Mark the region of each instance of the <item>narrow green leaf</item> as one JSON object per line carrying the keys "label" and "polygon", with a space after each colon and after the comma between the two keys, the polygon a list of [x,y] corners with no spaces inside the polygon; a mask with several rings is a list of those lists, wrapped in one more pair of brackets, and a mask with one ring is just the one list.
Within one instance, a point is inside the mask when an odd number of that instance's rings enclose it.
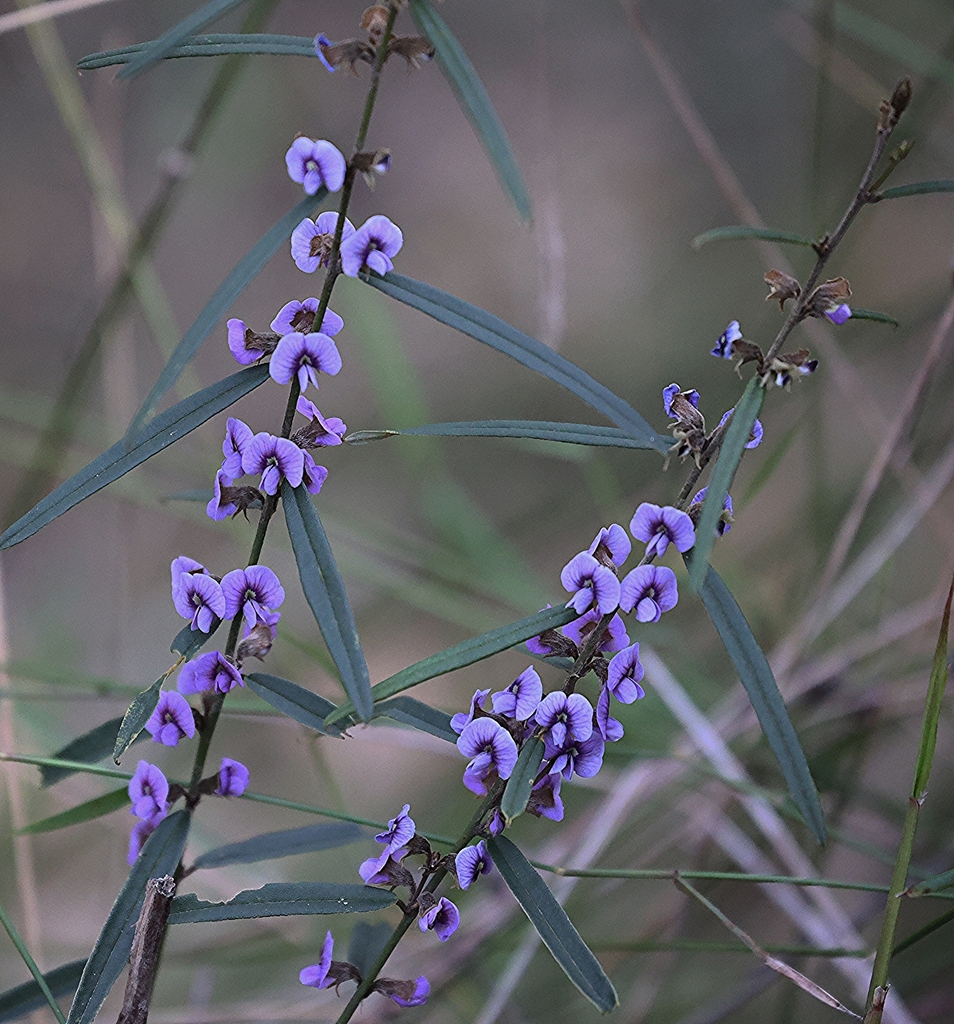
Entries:
{"label": "narrow green leaf", "polygon": [[75,824],[99,818],[129,804],[128,787],[122,787],[66,810],[30,824],[20,830],[20,834],[32,834],[53,831]]}
{"label": "narrow green leaf", "polygon": [[145,45],[141,52],[119,73],[118,78],[132,78],[143,72],[154,63],[162,59],[177,45],[187,37],[224,16],[227,12],[245,2],[245,0],[208,0],[210,1],[194,11],[155,40]]}
{"label": "narrow green leaf", "polygon": [[563,909],[535,870],[516,846],[503,835],[489,838],[487,844],[494,862],[508,886],[558,964],[578,990],[603,1014],[618,1006],[618,997],[612,984],[593,954],[584,942]]}
{"label": "narrow green leaf", "polygon": [[175,897],[168,923],[176,924],[245,919],[278,916],[365,913],[381,910],[393,905],[397,899],[396,894],[383,889],[352,883],[298,882],[294,883],[268,883],[258,889],[241,891],[231,900],[221,903],[206,902],[191,894]]}
{"label": "narrow green leaf", "polygon": [[691,586],[698,591],[705,577],[710,553],[717,534],[717,527],[726,495],[730,488],[744,449],[750,438],[753,425],[764,401],[765,391],[757,377],[752,377],[736,406],[724,438],[709,484],[696,530],[695,544],[687,561]]}
{"label": "narrow green leaf", "polygon": [[[101,724],[71,742],[50,756],[54,759],[92,764],[100,761],[109,756],[113,751],[118,731],[123,721],[122,717],[117,717]],[[46,787],[52,785],[73,774],[73,770],[57,767],[41,766],[41,786]]]}
{"label": "narrow green leaf", "polygon": [[348,948],[347,960],[354,965],[363,977],[368,974],[392,934],[392,928],[385,922],[370,922],[360,919],[353,928]]}
{"label": "narrow green leaf", "polygon": [[[403,669],[372,687],[371,692],[375,701],[384,700],[425,681],[475,663],[516,645],[546,630],[564,625],[578,617],[575,610],[561,606],[549,608],[528,617],[462,642]],[[327,718],[327,724],[340,719],[355,710],[346,702]]]}
{"label": "narrow green leaf", "polygon": [[91,1024],[112,986],[126,966],[132,946],[136,923],[149,879],[175,874],[187,839],[190,822],[189,811],[180,810],[163,819],[146,841],[124,884],[95,944],[82,975],[68,1017],[68,1024]]}
{"label": "narrow green leaf", "polygon": [[919,897],[944,890],[954,886],[954,868],[939,874],[935,875],[921,882],[907,890],[906,895],[913,897]]}
{"label": "narrow green leaf", "polygon": [[[472,436],[516,438],[528,438],[583,445],[658,450],[657,444],[644,436],[634,437],[619,428],[581,424],[541,421],[505,420],[454,422],[429,424],[399,431],[378,432],[386,435],[447,436],[463,437]],[[359,439],[364,441],[379,439],[369,437]]]}
{"label": "narrow green leaf", "polygon": [[895,328],[899,327],[899,322],[889,315],[876,311],[851,307],[851,320],[866,320],[889,324]]}
{"label": "narrow green leaf", "polygon": [[[8,990],[0,995],[0,1023],[16,1019],[47,1005],[47,1001],[36,981],[32,980]],[[74,991],[87,961],[82,959],[70,962],[43,974],[46,983],[54,997],[60,997]]]}
{"label": "narrow green leaf", "polygon": [[819,844],[825,843],[825,823],[816,788],[797,734],[791,721],[768,662],[756,641],[741,610],[721,577],[710,566],[700,592],[701,599],[737,671],[768,742],[778,762],[792,798],[804,821]]}
{"label": "narrow green leaf", "polygon": [[534,737],[523,746],[511,776],[507,781],[500,807],[508,827],[525,810],[531,795],[534,782],[544,756],[544,744],[538,737]]}
{"label": "narrow green leaf", "polygon": [[[238,263],[215,292],[190,328],[186,331],[128,429],[123,442],[128,446],[138,444],[140,432],[147,429],[144,425],[168,390],[173,386],[190,360],[194,357],[201,344],[216,326],[237,297],[263,268],[302,220],[315,211],[327,195],[327,190],[321,187],[314,196],[307,196],[263,235]],[[267,376],[268,369],[267,365],[246,368],[254,369]]]}
{"label": "narrow green leaf", "polygon": [[522,219],[528,223],[533,220],[530,197],[517,165],[506,131],[483,85],[467,55],[446,24],[428,0],[410,0],[409,10],[419,30],[429,38],[435,49],[436,60],[467,118],[481,142],[504,190],[509,195]]}
{"label": "narrow green leaf", "polygon": [[[940,179],[920,182],[889,188],[877,194],[876,201],[918,195],[943,192],[954,192],[954,179]],[[853,308],[852,315],[856,313]]]}
{"label": "narrow green leaf", "polygon": [[178,654],[185,658],[186,662],[191,661],[201,649],[216,632],[221,625],[220,619],[209,633],[205,633],[199,630],[193,630],[191,624],[187,624],[175,637],[170,648],[171,653]]}
{"label": "narrow green leaf", "polygon": [[375,704],[375,714],[409,725],[417,729],[456,744],[459,735],[450,727],[450,716],[445,713],[411,697],[402,696]]}
{"label": "narrow green leaf", "polygon": [[894,946],[891,951],[892,960],[900,953],[919,942],[935,931],[954,920],[954,907],[952,909],[939,916]]}
{"label": "narrow green leaf", "polygon": [[161,686],[166,677],[163,673],[152,686],[140,693],[131,703],[124,716],[116,736],[112,754],[114,763],[118,764],[123,753],[142,732],[149,718],[158,705]]}
{"label": "narrow green leaf", "polygon": [[[296,56],[316,58],[313,38],[261,33],[223,33],[219,34],[203,34],[187,37],[165,54],[165,58],[204,57],[237,54]],[[150,47],[152,42],[143,42],[115,49],[93,53],[82,58],[77,64],[77,69],[81,71],[98,69],[119,64],[127,64]]]}
{"label": "narrow green leaf", "polygon": [[716,241],[746,239],[753,238],[784,243],[812,246],[813,240],[792,232],[773,229],[736,225],[715,228],[696,236],[692,241],[692,248],[697,250],[708,243]]}
{"label": "narrow green leaf", "polygon": [[579,367],[530,336],[525,334],[489,312],[424,283],[391,272],[383,277],[373,274],[363,275],[362,280],[393,298],[420,311],[505,354],[570,391],[625,431],[629,436],[642,442],[644,446],[666,454],[672,445],[672,439],[658,433],[626,402]]}
{"label": "narrow green leaf", "polygon": [[288,680],[265,673],[256,672],[245,676],[245,681],[249,688],[274,708],[303,725],[323,734],[340,735],[340,729],[326,727],[325,718],[336,710],[336,705],[322,697]]}
{"label": "narrow green leaf", "polygon": [[53,491],[0,535],[0,550],[17,545],[77,504],[161,451],[232,404],[268,379],[268,365],[247,367],[183,400],[150,421],[135,439],[131,447],[127,447],[125,441],[119,441],[91,463]]}
{"label": "narrow green leaf", "polygon": [[210,868],[241,863],[254,863],[299,854],[337,848],[357,842],[367,837],[367,831],[350,822],[334,822],[313,824],[299,828],[263,834],[241,842],[220,846],[198,857],[192,865],[192,870]]}
{"label": "narrow green leaf", "polygon": [[948,638],[954,588],[954,579],[952,579],[943,612],[930,675],[915,777],[912,787],[912,799],[921,801],[927,791],[936,746],[938,725],[943,703],[949,669],[947,660]]}
{"label": "narrow green leaf", "polygon": [[368,722],[373,716],[373,703],[367,666],[346,590],[320,519],[309,494],[302,483],[297,489],[282,481],[282,504],[303,590],[341,677],[344,688],[360,719]]}

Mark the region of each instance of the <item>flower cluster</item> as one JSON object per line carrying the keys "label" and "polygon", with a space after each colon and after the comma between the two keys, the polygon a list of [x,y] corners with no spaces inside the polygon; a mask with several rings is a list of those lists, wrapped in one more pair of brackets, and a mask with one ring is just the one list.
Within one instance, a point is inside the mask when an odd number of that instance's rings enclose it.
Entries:
{"label": "flower cluster", "polygon": [[[707,435],[704,417],[698,408],[700,397],[696,389],[682,390],[676,382],[663,389],[663,406],[666,414],[672,422],[670,428],[676,441],[675,454],[682,458],[692,453],[697,464],[712,435]],[[737,321],[733,321],[724,333],[712,354],[725,350],[739,355],[739,346],[747,346],[752,343],[742,341]],[[746,448],[755,448],[762,442],[763,426],[756,418]],[[721,429],[734,413],[734,407],[724,413],[713,433]]]}
{"label": "flower cluster", "polygon": [[[800,349],[794,353],[780,354],[767,361],[759,346],[743,338],[738,321],[732,320],[711,351],[712,355],[720,358],[736,360],[736,371],[740,373],[742,365],[755,361],[757,374],[765,385],[773,381],[778,387],[789,388],[796,377],[812,374],[817,367],[818,360],[810,358],[810,350]],[[831,305],[835,299],[826,299],[823,293],[804,315],[828,316],[834,323],[843,323],[851,314],[848,306]],[[822,284],[812,296],[816,296],[826,286]],[[837,282],[826,282],[827,286]],[[771,293],[769,298],[776,297]]]}

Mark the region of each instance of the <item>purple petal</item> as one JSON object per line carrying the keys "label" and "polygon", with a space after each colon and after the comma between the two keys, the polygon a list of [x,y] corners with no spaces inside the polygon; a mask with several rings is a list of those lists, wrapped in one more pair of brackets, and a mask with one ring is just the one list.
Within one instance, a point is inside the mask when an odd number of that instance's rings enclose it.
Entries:
{"label": "purple petal", "polygon": [[[376,215],[368,219],[341,247],[342,270],[347,276],[356,277],[361,269],[366,263],[378,272],[383,273],[392,268],[390,257],[396,255],[403,245],[403,233],[387,217]],[[372,254],[376,254],[374,261],[371,260]]]}
{"label": "purple petal", "polygon": [[539,675],[533,667],[528,667],[506,690],[495,693],[491,697],[493,709],[497,714],[505,714],[519,721],[526,721],[533,715],[543,696],[543,686]]}
{"label": "purple petal", "polygon": [[190,704],[177,691],[162,691],[157,707],[146,723],[145,728],[153,738],[153,742],[159,742],[166,746],[175,747],[183,736],[191,738],[195,735],[195,720]]}
{"label": "purple petal", "polygon": [[608,528],[602,528],[588,549],[589,554],[594,555],[597,549],[601,544],[608,553],[614,564],[618,567],[625,563],[631,552],[632,545],[625,530],[619,524],[613,524]]}
{"label": "purple petal", "polygon": [[836,325],[840,325],[847,321],[852,315],[850,307],[846,304],[841,304],[834,309],[825,311],[825,316]]}
{"label": "purple petal", "polygon": [[234,796],[241,796],[247,788],[249,780],[249,771],[242,763],[228,758],[223,758],[220,766],[218,786],[216,790],[217,795],[229,797]]}
{"label": "purple petal", "polygon": [[315,195],[322,186],[330,192],[336,192],[341,188],[345,177],[346,165],[344,158],[338,149],[326,140],[314,141],[305,137],[299,137],[293,141],[285,156],[288,173],[293,181],[303,184],[306,194]]}
{"label": "purple petal", "polygon": [[621,651],[610,662],[608,671],[607,686],[619,703],[628,704],[644,696],[644,690],[637,684],[644,677],[644,670],[639,658],[639,642]]}
{"label": "purple petal", "polygon": [[678,599],[677,584],[674,572],[666,566],[642,565],[631,571],[622,581],[620,606],[622,610],[628,612],[636,608],[638,621],[658,621],[661,613],[674,607]]}
{"label": "purple petal", "polygon": [[621,723],[609,715],[610,701],[610,692],[608,687],[602,687],[596,710],[596,720],[599,733],[606,742],[616,742],[623,737],[624,731]]}
{"label": "purple petal", "polygon": [[290,244],[291,254],[296,265],[302,272],[311,273],[316,271],[321,264],[321,256],[311,254],[312,239],[322,233],[310,218],[305,218],[292,232]]}
{"label": "purple petal", "polygon": [[247,327],[241,319],[232,318],[227,321],[229,348],[234,358],[242,365],[248,365],[255,362],[261,357],[262,353],[246,349],[245,340]]}
{"label": "purple petal", "polygon": [[333,945],[332,934],[329,929],[322,947],[319,963],[312,965],[301,970],[300,975],[300,982],[305,985],[319,989],[329,987],[335,982],[327,976],[332,961]]}
{"label": "purple petal", "polygon": [[493,865],[484,840],[480,840],[476,845],[466,847],[455,856],[455,868],[460,888],[466,890],[481,874],[485,875],[491,872]]}

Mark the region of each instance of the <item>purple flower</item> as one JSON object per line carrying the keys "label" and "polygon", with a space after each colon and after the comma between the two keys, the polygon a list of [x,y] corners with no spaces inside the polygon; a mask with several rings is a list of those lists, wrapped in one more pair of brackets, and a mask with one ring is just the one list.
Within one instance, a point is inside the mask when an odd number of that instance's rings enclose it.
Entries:
{"label": "purple flower", "polygon": [[668,611],[676,605],[678,599],[677,584],[674,572],[667,567],[659,567],[651,565],[642,565],[633,570],[622,580],[620,606],[625,613],[635,609],[637,620],[641,622],[657,622],[663,612]]}
{"label": "purple flower", "polygon": [[604,686],[601,690],[596,709],[596,723],[600,736],[607,742],[617,742],[625,734],[621,723],[609,715],[610,701],[610,692],[608,686]]}
{"label": "purple flower", "polygon": [[219,778],[216,794],[224,797],[241,796],[247,788],[249,781],[249,771],[242,763],[229,758],[223,758],[220,765]]}
{"label": "purple flower", "polygon": [[729,324],[710,353],[715,356],[727,359],[733,358],[734,353],[733,348],[734,342],[742,339],[743,336],[737,320],[733,320]]}
{"label": "purple flower", "polygon": [[505,822],[499,808],[495,808],[490,818],[487,823],[487,830],[491,836],[501,835],[505,828]]}
{"label": "purple flower", "polygon": [[178,613],[191,622],[192,629],[207,633],[211,632],[216,620],[223,618],[225,610],[225,601],[220,584],[210,576],[202,572],[181,572],[177,580],[173,569],[173,587],[172,592],[173,602]]}
{"label": "purple flower", "polygon": [[486,795],[488,790],[484,781],[494,770],[501,780],[509,778],[517,761],[518,753],[515,741],[508,731],[491,718],[479,718],[471,722],[464,729],[457,742],[458,749],[464,756],[472,758],[465,770],[463,778],[465,786],[479,795]]}
{"label": "purple flower", "polygon": [[610,662],[606,681],[608,689],[620,703],[629,704],[644,696],[644,690],[638,684],[644,675],[644,669],[639,659],[639,642],[621,651]]}
{"label": "purple flower", "polygon": [[132,830],[130,835],[127,859],[128,864],[134,864],[145,842],[165,816],[164,812],[153,817],[137,821]]}
{"label": "purple flower", "polygon": [[245,450],[242,460],[243,470],[249,474],[262,473],[260,487],[266,494],[273,495],[278,492],[280,480],[284,477],[292,487],[296,487],[302,482],[304,467],[303,450],[286,438],[274,436],[266,432],[261,432],[254,435]]}
{"label": "purple flower", "polygon": [[[663,389],[663,402],[665,414],[671,418],[679,418],[672,413],[671,409],[673,400],[680,392],[680,385],[673,383]],[[699,399],[699,393],[694,389],[684,392],[685,398],[690,402],[693,407],[698,407]]]}
{"label": "purple flower", "polygon": [[319,447],[340,445],[347,430],[346,424],[339,417],[323,417],[316,405],[303,395],[297,399],[296,409],[302,415],[310,419],[310,425],[297,432],[296,439],[303,447]]}
{"label": "purple flower", "polygon": [[400,250],[403,244],[403,233],[386,216],[376,215],[369,218],[347,241],[343,241],[341,248],[342,271],[347,276],[356,277],[363,266],[367,265],[370,269],[382,275],[393,269],[391,258]]}
{"label": "purple flower", "polygon": [[466,713],[458,713],[452,716],[450,724],[453,730],[461,734],[466,726],[470,724],[475,718],[476,713],[483,703],[490,692],[490,688],[482,690],[478,689],[474,694],[471,700],[469,711]]}
{"label": "purple flower", "polygon": [[242,421],[236,418],[230,417],[227,421],[227,431],[222,447],[224,459],[220,470],[228,477],[222,482],[230,484],[243,475],[242,460],[243,454],[252,440],[254,435],[250,427]]}
{"label": "purple flower", "polygon": [[341,356],[332,338],[320,333],[303,334],[298,331],[282,336],[269,362],[269,374],[278,384],[288,384],[297,375],[300,387],[304,391],[310,381],[317,389],[319,371],[335,376],[342,367]]}
{"label": "purple flower", "polygon": [[564,808],[560,793],[562,782],[562,776],[558,774],[549,774],[534,786],[527,807],[527,811],[539,817],[544,817],[556,821],[561,821],[564,816]]}
{"label": "purple flower", "polygon": [[[716,525],[717,534],[721,536],[730,531],[732,523],[733,507],[731,496],[726,493],[722,508],[722,513]],[[696,493],[690,502],[690,506],[696,505],[701,506],[703,503],[707,494],[708,485]]]}
{"label": "purple flower", "polygon": [[[752,430],[748,441],[745,445],[745,449],[753,449],[759,446],[763,438],[764,430],[760,420],[756,419],[753,424]],[[719,422],[718,427],[722,427],[734,411],[734,407],[724,414]]]}
{"label": "purple flower", "polygon": [[326,467],[316,464],[311,454],[307,451],[303,451],[303,482],[307,491],[311,494],[315,495],[319,493],[328,475],[328,471]]}
{"label": "purple flower", "polygon": [[234,618],[241,610],[250,630],[259,622],[274,625],[268,619],[270,613],[284,601],[285,593],[275,573],[264,565],[252,565],[244,569],[232,570],[223,577],[221,587],[226,601],[225,618]]}
{"label": "purple flower", "polygon": [[237,512],[239,508],[233,497],[229,492],[231,480],[225,470],[220,468],[216,474],[214,482],[214,494],[207,506],[206,513],[213,521],[221,521]]}
{"label": "purple flower", "polygon": [[301,135],[293,141],[285,156],[288,173],[292,180],[303,185],[306,194],[314,196],[323,185],[329,192],[337,192],[343,185],[346,169],[346,163],[344,157],[334,145],[325,140],[314,141]]}
{"label": "purple flower", "polygon": [[335,66],[330,63],[323,53],[323,47],[330,47],[334,45],[332,41],[323,33],[319,33],[315,38],[314,43],[315,52],[318,57],[327,70],[332,73],[336,70]]}
{"label": "purple flower", "polygon": [[[321,266],[327,266],[330,257],[338,216],[336,212],[326,211],[314,221],[306,217],[293,231],[291,237],[291,254],[297,267],[304,272],[313,273]],[[346,217],[342,235],[342,243],[355,234],[355,227]]]}
{"label": "purple flower", "polygon": [[561,582],[565,589],[573,594],[567,605],[582,614],[592,607],[596,608],[601,615],[615,610],[619,603],[619,581],[613,571],[600,563],[592,554],[581,552],[572,558],[561,572]]}
{"label": "purple flower", "polygon": [[219,651],[212,651],[201,655],[186,664],[181,670],[177,685],[178,692],[184,695],[212,691],[221,694],[226,694],[237,686],[245,686],[239,669]]}
{"label": "purple flower", "polygon": [[851,317],[852,313],[850,307],[846,304],[842,303],[834,308],[826,311],[824,315],[832,322],[837,325],[841,325]]}
{"label": "purple flower", "polygon": [[[312,331],[320,300],[313,297],[301,301],[293,300],[285,304],[270,324],[272,330],[282,336],[298,331],[306,334]],[[337,314],[327,308],[321,323],[320,333],[333,337],[344,327],[344,320]]]}
{"label": "purple flower", "polygon": [[405,804],[400,813],[388,822],[388,830],[375,836],[377,842],[385,844],[385,852],[390,853],[405,846],[414,837],[416,829],[415,822],[409,816],[409,804]]}
{"label": "purple flower", "polygon": [[613,524],[607,528],[602,528],[587,550],[588,554],[592,555],[604,565],[618,567],[625,563],[631,552],[632,545],[625,530],[619,524]]}
{"label": "purple flower", "polygon": [[422,932],[433,930],[441,942],[445,942],[457,929],[460,922],[460,914],[454,903],[445,897],[441,897],[437,902],[419,917],[419,926]]}
{"label": "purple flower", "polygon": [[318,963],[304,968],[300,972],[300,980],[301,984],[318,989],[331,987],[335,982],[334,978],[328,976],[332,960],[333,946],[333,939],[332,934],[329,930],[324,941]]}
{"label": "purple flower", "polygon": [[367,859],[360,864],[358,870],[359,875],[366,884],[373,885],[391,885],[398,884],[398,872],[407,872],[400,865],[400,860],[409,852],[405,848],[390,850],[386,849],[376,857]]}
{"label": "purple flower", "polygon": [[159,742],[168,747],[175,747],[183,736],[192,739],[196,730],[195,721],[191,706],[177,691],[162,691],[157,706],[145,725],[145,729],[149,732],[155,742]]}
{"label": "purple flower", "polygon": [[[563,631],[564,636],[579,646],[584,644],[602,617],[596,609],[591,609],[581,617],[564,626]],[[629,638],[623,621],[617,613],[610,621],[597,648],[599,652],[610,653],[620,650],[629,643]]]}
{"label": "purple flower", "polygon": [[394,1002],[403,1007],[412,1007],[424,1005],[427,1001],[430,991],[430,986],[425,976],[419,976],[415,981],[380,978],[372,985],[372,990],[379,992],[391,998]]}
{"label": "purple flower", "polygon": [[686,513],[669,506],[663,507],[643,501],[637,509],[630,523],[630,531],[637,540],[647,542],[646,557],[653,558],[664,554],[670,542],[681,552],[689,550],[695,544],[695,534],[692,521]]}
{"label": "purple flower", "polygon": [[229,348],[234,358],[242,365],[249,365],[260,359],[265,351],[249,348],[246,344],[248,329],[244,321],[236,318],[227,320],[228,340]]}
{"label": "purple flower", "polygon": [[169,789],[169,783],[159,768],[141,759],[128,785],[128,793],[132,803],[131,813],[140,818],[146,820],[164,816],[166,812]]}
{"label": "purple flower", "polygon": [[535,713],[535,720],[545,730],[544,737],[548,757],[563,749],[566,745],[589,738],[593,729],[593,707],[584,695],[576,693],[567,695],[561,691],[556,691],[547,695],[541,702]]}
{"label": "purple flower", "polygon": [[207,569],[199,562],[187,556],[178,556],[171,562],[171,581],[173,600],[175,600],[175,596],[178,589],[181,589],[181,578],[185,575],[196,573],[206,575],[210,575]]}
{"label": "purple flower", "polygon": [[466,890],[476,880],[479,875],[485,875],[491,872],[493,867],[493,862],[487,850],[485,841],[481,840],[475,845],[468,846],[456,854],[455,861],[455,867],[458,881],[460,888]]}
{"label": "purple flower", "polygon": [[527,667],[506,690],[494,693],[491,697],[494,712],[521,721],[526,721],[533,715],[543,696],[543,687],[539,674],[531,667]]}
{"label": "purple flower", "polygon": [[556,758],[551,769],[552,774],[561,773],[568,781],[574,772],[581,777],[588,778],[595,776],[601,768],[606,743],[597,729],[588,739],[569,744]]}

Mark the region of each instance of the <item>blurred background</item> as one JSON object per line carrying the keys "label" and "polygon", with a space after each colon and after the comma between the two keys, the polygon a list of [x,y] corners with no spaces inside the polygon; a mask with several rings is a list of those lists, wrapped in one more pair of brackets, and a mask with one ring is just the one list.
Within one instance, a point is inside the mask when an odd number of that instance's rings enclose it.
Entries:
{"label": "blurred background", "polygon": [[[781,256],[746,242],[690,245],[707,228],[752,220],[814,237],[837,224],[870,156],[879,101],[907,74],[915,97],[894,139],[916,145],[888,184],[954,177],[954,7],[940,2],[573,3],[568,0],[446,0],[439,9],[470,56],[506,126],[535,203],[532,229],[519,220],[437,66],[387,66],[368,142],[392,150],[392,169],[372,193],[359,181],[351,219],[384,212],[405,232],[395,269],[486,308],[571,358],[665,431],[660,391],[671,382],[698,389],[710,427],[742,392],[731,366],[708,353],[731,318],[766,349],[782,321],[761,280],[771,266],[806,277],[813,253],[792,245]],[[816,375],[765,402],[765,443],[745,458],[734,487],[736,522],[713,556],[777,671],[829,814],[831,838],[824,850],[788,815],[780,772],[752,720],[729,659],[676,562],[684,600],[656,626],[629,628],[647,651],[646,699],[619,712],[627,732],[596,779],[564,787],[566,821],[520,819],[513,836],[529,856],[571,866],[680,868],[816,875],[887,885],[912,775],[929,668],[954,553],[950,317],[954,199],[932,194],[867,207],[826,270],[850,278],[854,306],[886,312],[900,323],[807,324],[792,337],[822,361]],[[169,60],[129,83],[110,70],[75,73],[84,54],[153,38],[188,14],[194,3],[113,1],[22,28],[0,14],[0,290],[5,327],[0,378],[1,527],[121,437],[176,342],[238,260],[302,195],[286,175],[282,155],[297,132],[350,149],[368,83],[303,58],[256,57],[247,63],[194,158],[180,152],[218,65],[215,60]],[[627,523],[640,500],[673,501],[688,469],[651,453],[491,439],[397,439],[326,451],[329,478],[317,502],[351,595],[373,682],[447,646],[565,599],[558,570],[606,524]],[[169,562],[186,553],[219,574],[244,564],[256,517],[213,524],[200,502],[169,497],[209,489],[221,454],[225,413],[2,556],[0,748],[44,755],[113,716],[172,663],[168,645],[182,624],[169,599]],[[559,880],[547,877],[621,993],[617,1020],[654,1022],[835,1020],[837,1015],[759,965],[714,919],[664,881]],[[345,320],[342,373],[321,383],[318,406],[356,430],[491,418],[601,422],[590,409],[540,376],[357,282],[341,279],[331,305]],[[254,791],[386,821],[408,801],[420,828],[455,836],[473,812],[456,750],[432,737],[378,722],[341,741],[315,738],[247,693],[231,695],[212,751],[247,763]],[[16,829],[113,788],[112,781],[78,776],[41,790],[35,767],[4,765],[0,895],[44,970],[87,955],[126,874],[127,813],[19,840]],[[497,876],[460,899],[464,924],[448,945],[409,935],[388,974],[432,979],[429,1006],[405,1012],[375,997],[361,1011],[366,1022],[408,1012],[425,1021],[594,1021],[597,1015],[527,935],[527,923]],[[317,959],[326,920],[293,918],[176,929],[169,939],[151,1021],[334,1020],[343,1003],[298,985],[298,970]],[[801,956],[799,948],[872,950],[884,901],[880,894],[800,890],[779,908],[779,892],[728,882],[706,884],[705,893],[761,944],[795,948],[783,956],[857,1010],[870,972],[863,959]],[[289,594],[266,670],[341,700],[278,517],[263,553]],[[891,975],[912,1021],[954,1020],[951,924],[899,955]],[[350,880],[373,843],[193,876],[194,892],[217,901],[272,880]],[[180,182],[141,282],[147,303],[133,300],[90,358],[87,335],[121,268],[128,236],[172,175]],[[947,708],[914,856],[922,878],[954,864],[951,716]],[[257,804],[206,801],[192,834],[189,852],[321,819]],[[285,301],[317,294],[321,283],[298,272],[284,246],[228,313],[263,331]],[[279,0],[266,30],[338,40],[356,35],[363,3]],[[529,662],[516,650],[417,688],[413,695],[451,713],[464,708],[476,686],[504,688]],[[166,404],[235,371],[221,323]],[[899,415],[903,424],[840,566],[831,562],[832,546]],[[257,430],[277,430],[285,396],[268,383],[231,410]],[[52,472],[36,462],[41,433],[64,398],[78,414]],[[145,757],[181,777],[192,755],[144,744],[126,752],[124,769]],[[898,936],[913,934],[951,904],[905,901]],[[0,988],[28,980],[25,966],[0,942]],[[744,799],[755,792],[782,816],[754,825]],[[716,726],[708,741],[685,707],[688,699]],[[351,921],[335,920],[336,956],[343,957]],[[242,11],[212,29],[238,31]]]}

